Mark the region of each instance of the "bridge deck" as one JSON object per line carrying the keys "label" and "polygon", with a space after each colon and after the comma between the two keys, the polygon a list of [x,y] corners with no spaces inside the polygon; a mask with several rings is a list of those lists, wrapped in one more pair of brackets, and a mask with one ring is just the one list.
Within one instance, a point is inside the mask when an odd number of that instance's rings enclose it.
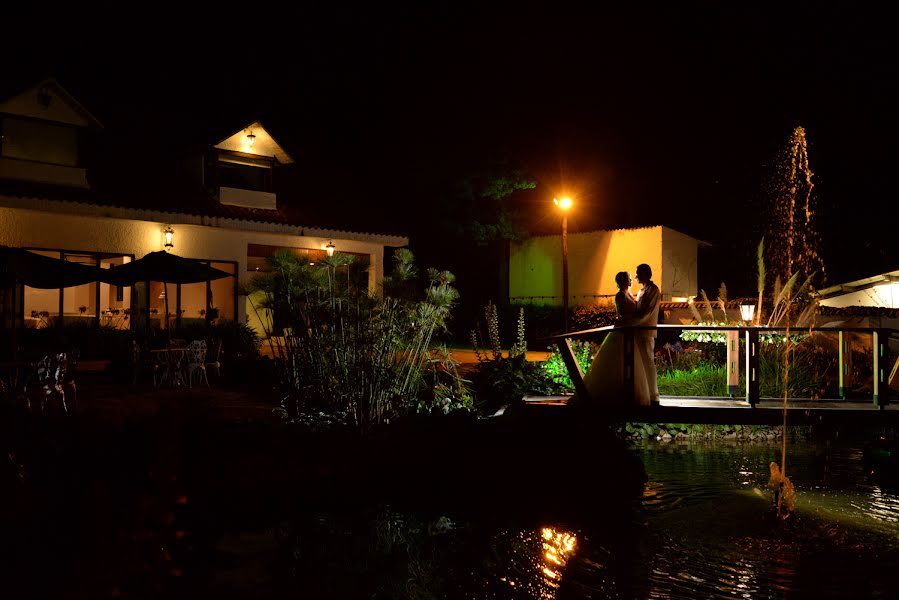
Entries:
{"label": "bridge deck", "polygon": [[[761,424],[776,425],[783,423],[783,399],[763,398],[753,408],[746,400],[727,397],[662,397],[658,406],[646,407],[615,407],[597,412],[614,421],[685,423],[706,424]],[[879,407],[867,400],[851,401],[824,399],[789,399],[787,410],[787,425],[803,425],[829,423],[838,424],[899,425],[899,403]],[[567,407],[570,396],[528,396],[524,398],[526,406],[541,407]]]}

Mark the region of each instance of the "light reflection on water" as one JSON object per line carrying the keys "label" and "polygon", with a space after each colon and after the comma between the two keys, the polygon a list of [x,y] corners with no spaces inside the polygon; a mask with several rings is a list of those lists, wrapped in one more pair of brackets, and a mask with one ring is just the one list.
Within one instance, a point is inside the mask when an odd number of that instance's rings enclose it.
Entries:
{"label": "light reflection on water", "polygon": [[[514,532],[504,530],[499,532],[494,539],[494,547],[502,558],[497,575],[498,581],[507,586],[512,598],[523,593],[529,598],[544,600],[552,600],[556,598],[563,579],[565,567],[575,552],[577,544],[577,536],[572,532],[552,527],[544,527],[536,530],[531,529]],[[495,587],[488,584],[487,589]]]}
{"label": "light reflection on water", "polygon": [[[779,598],[788,595],[860,595],[868,597],[899,597],[899,578],[894,578],[894,566],[899,559],[899,493],[871,481],[863,465],[860,447],[832,448],[808,443],[795,445],[788,456],[787,471],[797,489],[796,511],[791,519],[783,523],[775,517],[766,484],[769,476],[768,463],[779,458],[779,445],[648,444],[637,449],[650,476],[643,496],[631,516],[631,526],[606,538],[597,524],[560,530],[548,525],[541,536],[554,542],[567,533],[577,540],[576,552],[566,553],[560,565],[551,558],[545,546],[537,547],[533,529],[509,533],[524,543],[516,547],[525,554],[506,555],[510,562],[529,563],[528,576],[516,580],[517,591],[527,590],[526,596],[494,594],[496,598]],[[503,539],[494,538],[498,551],[502,556]],[[563,558],[557,543],[553,547],[556,558]]]}

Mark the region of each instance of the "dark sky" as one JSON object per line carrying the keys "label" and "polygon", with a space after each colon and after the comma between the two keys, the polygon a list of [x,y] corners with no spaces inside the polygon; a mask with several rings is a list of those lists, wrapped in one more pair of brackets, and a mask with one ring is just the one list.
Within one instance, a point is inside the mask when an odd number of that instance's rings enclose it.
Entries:
{"label": "dark sky", "polygon": [[577,200],[569,229],[665,224],[710,241],[744,261],[766,228],[766,179],[795,126],[807,128],[824,258],[832,278],[867,275],[899,267],[891,229],[897,126],[897,33],[895,23],[885,14],[855,7],[827,8],[815,4],[680,3],[663,8],[641,5],[628,9],[598,3],[534,2],[501,3],[429,2],[402,4],[296,3],[283,8],[264,2],[228,12],[223,3],[209,5],[206,12],[175,5],[118,3],[100,9],[74,5],[63,14],[44,9],[4,19],[5,47],[18,49],[20,59],[3,65],[8,75],[35,79],[52,74],[113,131],[163,137],[184,131],[227,130],[259,117],[299,163],[286,178],[309,205],[356,213],[383,231],[415,234],[418,219],[439,218],[448,185],[471,171],[502,163],[523,168],[539,185],[517,200],[538,227],[551,230],[559,222],[551,207],[552,196],[568,192]]}

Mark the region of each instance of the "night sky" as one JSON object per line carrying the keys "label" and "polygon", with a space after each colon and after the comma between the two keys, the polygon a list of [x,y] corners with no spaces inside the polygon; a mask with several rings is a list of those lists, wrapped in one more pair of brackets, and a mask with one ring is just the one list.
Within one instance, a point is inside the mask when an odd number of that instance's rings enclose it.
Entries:
{"label": "night sky", "polygon": [[813,4],[782,6],[681,3],[667,7],[609,8],[599,3],[521,2],[487,6],[463,2],[425,2],[416,7],[378,3],[363,9],[339,3],[279,8],[265,2],[228,13],[223,4],[210,5],[207,13],[157,4],[116,3],[99,10],[75,6],[47,21],[48,10],[4,19],[4,47],[16,49],[16,60],[4,62],[5,77],[34,81],[53,75],[103,122],[109,135],[142,135],[159,143],[237,128],[258,117],[299,163],[282,178],[318,222],[353,213],[353,227],[415,236],[423,220],[440,219],[450,205],[438,201],[465,174],[500,165],[522,169],[539,184],[515,199],[536,231],[555,231],[560,224],[550,200],[566,192],[576,199],[569,230],[665,224],[715,244],[720,256],[708,258],[705,277],[751,282],[751,255],[766,226],[766,181],[794,126],[807,129],[823,253],[831,283],[899,268],[899,256],[892,238],[897,126],[897,38],[894,21],[873,9],[827,8]]}

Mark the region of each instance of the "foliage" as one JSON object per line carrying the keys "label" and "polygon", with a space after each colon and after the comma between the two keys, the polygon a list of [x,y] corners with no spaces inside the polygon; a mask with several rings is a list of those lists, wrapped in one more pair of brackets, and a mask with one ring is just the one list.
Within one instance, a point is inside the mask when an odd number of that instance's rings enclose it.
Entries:
{"label": "foliage", "polygon": [[535,189],[536,183],[519,171],[502,168],[497,171],[472,175],[464,179],[457,187],[455,194],[454,208],[456,235],[477,242],[484,242],[500,240],[520,240],[527,236],[520,214],[511,207],[511,200],[517,191]]}
{"label": "foliage", "polygon": [[301,597],[320,598],[388,598],[400,600],[427,600],[446,596],[446,591],[451,583],[462,577],[464,561],[472,544],[468,527],[454,522],[445,516],[426,516],[410,513],[401,513],[386,507],[378,507],[361,517],[357,514],[314,513],[295,522],[289,531],[294,578],[298,583]]}
{"label": "foliage", "polygon": [[660,394],[666,396],[721,396],[726,386],[726,372],[725,367],[708,363],[701,363],[689,370],[685,370],[674,368],[658,374],[658,386]]}
{"label": "foliage", "polygon": [[836,359],[821,346],[810,341],[801,343],[762,345],[760,349],[759,360],[760,396],[773,398],[784,397],[784,372],[785,366],[784,353],[789,352],[789,376],[786,393],[789,398],[805,398],[836,397],[836,389],[828,389],[829,381],[828,375],[836,371]]}
{"label": "foliage", "polygon": [[[646,440],[699,439],[709,440],[728,439],[753,440],[774,440],[782,437],[784,431],[779,426],[728,424],[645,423],[639,423],[629,422],[622,425],[619,434],[623,437]],[[811,429],[807,427],[794,427],[787,430],[791,438],[798,438],[809,435]]]}
{"label": "foliage", "polygon": [[[679,336],[682,341],[715,344],[722,344],[726,343],[726,330],[719,331],[699,330],[684,330]],[[759,339],[760,343],[769,345],[774,344],[782,344],[787,338],[786,334],[771,332],[759,332]],[[700,326],[721,327],[727,327],[742,326],[742,323],[720,321],[704,322],[696,323]],[[791,333],[789,336],[790,341],[795,344],[809,335],[806,333]]]}
{"label": "foliage", "polygon": [[[544,375],[553,387],[556,393],[565,392],[574,392],[574,387],[567,369],[559,351],[558,346],[554,346],[549,358],[541,364]],[[589,370],[593,357],[598,349],[595,343],[585,340],[571,339],[570,343],[575,359],[585,374]]]}
{"label": "foliage", "polygon": [[[261,292],[263,300],[260,306],[254,307],[266,331],[281,383],[289,399],[285,408],[292,419],[307,411],[347,411],[354,426],[362,435],[393,417],[417,409],[420,394],[431,394],[431,401],[436,402],[433,390],[439,382],[447,383],[463,404],[461,385],[453,371],[437,368],[435,363],[447,364],[446,356],[435,357],[429,348],[434,331],[445,329],[457,297],[452,273],[428,268],[424,290],[414,291],[412,283],[418,275],[412,252],[395,252],[393,271],[386,280],[383,297],[372,297],[352,287],[350,282],[336,276],[337,269],[350,263],[351,257],[338,253],[317,265],[310,265],[289,252],[277,253],[269,259],[269,272],[255,280],[250,290]],[[287,325],[275,335],[275,318]],[[447,399],[447,392],[441,387],[441,399]]]}
{"label": "foliage", "polygon": [[[792,342],[788,345],[774,342],[761,345],[759,357],[760,397],[782,397],[784,392],[783,373],[784,365],[783,352],[791,352],[788,397],[803,397],[816,398],[835,394],[835,390],[827,389],[829,377],[836,367],[834,358],[830,352],[804,333],[801,341]],[[722,396],[725,392],[726,371],[722,363],[706,351],[688,347],[680,348],[675,344],[667,351],[663,351],[657,359],[658,384],[661,395],[680,396]],[[740,387],[745,386],[745,373],[741,373]]]}
{"label": "foliage", "polygon": [[[471,331],[471,342],[478,360],[472,380],[475,397],[481,408],[492,415],[499,407],[521,401],[524,395],[531,393],[548,393],[552,389],[544,377],[541,365],[527,360],[526,353],[524,310],[519,311],[516,339],[505,356],[502,350],[496,306],[489,302],[485,308],[485,318],[486,334],[479,328]],[[489,346],[489,350],[481,351],[485,346]]]}
{"label": "foliage", "polygon": [[431,372],[427,380],[432,393],[419,394],[416,409],[418,413],[431,414],[437,413],[446,415],[455,411],[472,411],[474,407],[474,399],[469,388],[470,381],[462,378],[457,369],[457,365],[451,357],[445,346],[435,349],[432,353]]}
{"label": "foliage", "polygon": [[763,299],[766,277],[766,271],[764,259],[764,236],[760,241],[757,250],[757,283],[758,301],[756,306],[755,325],[761,322],[763,306]]}
{"label": "foliage", "polygon": [[614,305],[610,304],[588,304],[574,307],[571,320],[572,326],[575,330],[584,330],[614,325],[616,320],[617,314]]}
{"label": "foliage", "polygon": [[190,340],[197,339],[205,339],[209,342],[220,338],[222,342],[222,358],[226,360],[233,359],[252,358],[258,356],[262,342],[254,329],[246,324],[231,320],[222,320],[218,319],[214,323],[210,321],[182,326],[172,331],[172,337]]}

